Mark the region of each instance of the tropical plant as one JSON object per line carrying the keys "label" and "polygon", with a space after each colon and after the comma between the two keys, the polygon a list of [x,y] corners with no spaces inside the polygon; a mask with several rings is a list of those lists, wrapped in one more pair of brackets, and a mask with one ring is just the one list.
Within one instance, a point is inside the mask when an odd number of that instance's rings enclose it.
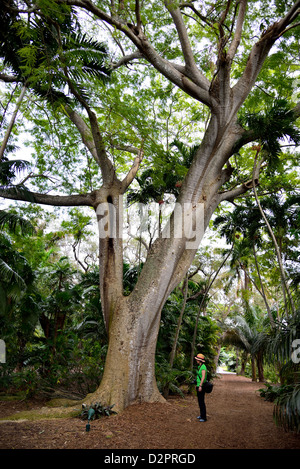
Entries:
{"label": "tropical plant", "polygon": [[275,400],[274,417],[277,424],[282,426],[286,429],[291,431],[295,431],[300,434],[300,383],[295,384],[297,385],[291,386],[285,386]]}
{"label": "tropical plant", "polygon": [[[19,228],[23,235],[33,234],[35,230],[34,226],[26,219],[15,214],[4,210],[0,210],[0,277],[1,281],[0,288],[0,303],[2,303],[2,315],[8,305],[8,298],[15,299],[22,296],[22,292],[26,289],[26,285],[33,282],[33,273],[31,268],[24,255],[15,248],[11,239],[7,232],[3,231],[5,227],[9,233],[15,233]],[[0,168],[3,168],[3,162],[0,163]]]}
{"label": "tropical plant", "polygon": [[107,50],[104,44],[89,38],[80,31],[79,23],[73,11],[63,5],[60,6],[51,1],[51,18],[42,7],[39,13],[30,15],[26,23],[23,17],[16,9],[12,14],[9,7],[1,10],[1,30],[0,53],[5,65],[9,65],[16,77],[30,89],[34,89],[36,93],[52,103],[71,102],[65,95],[64,89],[67,84],[77,96],[81,95],[82,99],[87,98],[87,90],[86,83],[87,79],[97,78],[106,81],[109,76],[109,71],[105,64],[107,56]]}
{"label": "tropical plant", "polygon": [[256,368],[256,364],[258,371],[258,378],[260,382],[264,382],[263,362],[266,352],[266,337],[270,328],[268,319],[256,308],[252,307],[248,307],[243,316],[239,315],[233,316],[228,322],[227,330],[223,333],[222,340],[223,345],[233,345],[239,349],[246,352],[250,355],[251,359],[252,375],[252,380],[257,381]]}
{"label": "tropical plant", "polygon": [[[270,271],[271,264],[266,255],[267,251],[269,260],[274,256],[274,245],[268,234],[263,217],[258,209],[252,201],[246,199],[242,205],[237,205],[232,212],[224,213],[217,216],[214,221],[214,225],[220,228],[220,233],[226,237],[227,241],[234,241],[234,247],[232,259],[232,264],[244,268],[245,278],[252,283],[263,298],[271,323],[274,321],[271,312],[272,306],[269,302],[271,282],[275,288],[275,281],[280,286],[281,282],[277,280],[276,272],[273,264],[274,275],[268,277],[265,272]],[[267,196],[260,199],[260,206],[266,213],[279,249],[279,254],[286,272],[292,272],[295,276],[297,269],[295,262],[297,254],[297,232],[299,228],[298,213],[298,196],[292,191],[285,194],[275,194],[271,197]],[[251,276],[249,267],[252,263],[255,267],[256,274]],[[290,280],[286,274],[286,282],[290,283]],[[285,288],[281,297],[285,299]],[[286,311],[284,300],[283,303],[283,311]],[[266,260],[261,264],[264,256]]]}
{"label": "tropical plant", "polygon": [[107,405],[103,404],[100,402],[96,402],[88,406],[87,405],[83,405],[83,407],[82,411],[80,415],[80,418],[84,420],[94,420],[104,416],[109,416],[113,414],[116,414],[116,412],[112,410],[114,406],[115,405]]}
{"label": "tropical plant", "polygon": [[64,329],[66,320],[77,310],[80,303],[80,298],[75,283],[75,274],[78,272],[71,266],[68,258],[62,256],[57,263],[44,268],[39,271],[39,278],[40,288],[44,295],[44,299],[41,306],[40,323],[45,335],[46,339],[52,343],[52,347],[53,353],[55,353],[57,337],[62,334]]}
{"label": "tropical plant", "polygon": [[[195,145],[190,147],[178,140],[174,140],[170,146],[170,151],[164,155],[159,166],[154,168],[148,168],[143,171],[140,176],[136,176],[136,180],[140,186],[139,190],[129,189],[127,193],[127,199],[129,203],[137,202],[146,204],[152,201],[157,202],[164,202],[164,195],[173,195],[176,199],[179,194],[183,179],[186,175],[195,154],[199,147],[199,145]],[[175,149],[178,151],[172,152],[171,150]]]}
{"label": "tropical plant", "polygon": [[[24,351],[26,344],[32,337],[38,320],[38,316],[34,283],[36,275],[24,253],[15,246],[12,235],[20,232],[23,236],[32,235],[35,231],[34,226],[26,219],[8,211],[0,210],[0,316],[1,338],[7,340],[8,347],[15,352],[10,356],[9,366],[14,366],[19,369],[22,368],[24,361]],[[14,340],[10,340],[14,334]]]}

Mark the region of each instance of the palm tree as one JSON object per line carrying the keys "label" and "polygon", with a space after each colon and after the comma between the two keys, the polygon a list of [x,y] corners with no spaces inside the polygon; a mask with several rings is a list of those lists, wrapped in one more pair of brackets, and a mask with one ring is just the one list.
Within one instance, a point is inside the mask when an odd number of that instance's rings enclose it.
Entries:
{"label": "palm tree", "polygon": [[[288,319],[282,320],[277,326],[276,331],[274,331],[268,336],[266,352],[267,352],[267,359],[271,362],[277,361],[281,363],[281,367],[280,374],[282,386],[278,389],[276,387],[275,400],[274,415],[276,422],[289,430],[300,432],[300,368],[298,355],[294,349],[295,339],[300,338],[300,310],[298,309],[295,316],[290,315]],[[296,343],[298,346],[298,339]]]}
{"label": "palm tree", "polygon": [[14,248],[11,238],[3,232],[0,232],[0,295],[1,315],[5,314],[13,308],[14,302],[22,296],[26,290],[28,284],[32,281],[33,273],[25,257]]}
{"label": "palm tree", "polygon": [[0,212],[0,320],[1,338],[8,340],[14,335],[14,341],[17,345],[17,350],[15,354],[15,366],[20,370],[23,366],[24,359],[23,354],[26,344],[33,333],[38,320],[37,308],[35,306],[33,288],[35,277],[35,273],[25,255],[16,248],[12,239],[11,234],[20,230],[23,237],[27,234],[31,235],[34,231],[33,225],[27,220],[13,213],[2,210]]}
{"label": "palm tree", "polygon": [[280,273],[282,284],[282,289],[284,300],[286,311],[288,306],[286,299],[286,293],[287,293],[289,301],[290,306],[295,314],[295,308],[293,300],[287,280],[285,271],[283,266],[282,259],[279,247],[276,238],[269,222],[263,210],[258,196],[254,181],[255,177],[257,162],[257,158],[260,150],[258,150],[256,154],[255,159],[253,173],[253,189],[256,201],[261,214],[264,220],[270,235],[273,242],[279,266]]}
{"label": "palm tree", "polygon": [[[233,252],[237,264],[244,269],[245,275],[245,285],[247,279],[251,281],[263,299],[273,328],[274,322],[270,307],[268,303],[267,292],[264,283],[258,259],[257,248],[262,248],[264,245],[263,236],[265,233],[265,225],[264,211],[268,211],[268,218],[267,222],[270,227],[273,241],[275,240],[277,257],[280,259],[280,271],[283,276],[283,267],[281,258],[289,255],[291,259],[295,259],[295,251],[292,249],[296,242],[293,238],[293,233],[299,229],[298,210],[299,196],[296,194],[291,194],[285,199],[276,194],[271,197],[265,197],[258,203],[262,211],[250,200],[246,200],[242,205],[236,206],[234,210],[230,213],[219,215],[214,222],[215,226],[219,227],[221,235],[225,236],[228,242],[234,241],[235,246]],[[252,252],[259,282],[257,283],[252,279],[248,272],[246,263],[248,263]],[[283,297],[285,301],[285,291],[288,291],[291,302],[294,310],[292,295],[284,272]],[[240,249],[244,250],[244,255],[242,252],[238,253]]]}
{"label": "palm tree", "polygon": [[253,307],[248,307],[248,308],[244,315],[236,315],[230,322],[229,326],[222,335],[224,345],[234,345],[234,346],[250,355],[251,359],[252,373],[252,380],[256,382],[256,364],[258,371],[258,378],[260,382],[264,382],[263,361],[265,353],[265,338],[269,329],[269,321],[263,316],[259,310]]}
{"label": "palm tree", "polygon": [[96,79],[104,82],[109,79],[110,71],[107,63],[107,49],[104,44],[88,37],[80,31],[75,12],[71,8],[67,10],[62,6],[57,5],[52,11],[51,17],[36,14],[34,10],[28,15],[28,20],[25,24],[19,13],[4,5],[0,13],[1,28],[0,37],[0,55],[11,68],[17,79],[30,89],[32,89],[48,102],[57,105],[62,102],[71,105],[73,101],[65,95],[65,88],[67,84],[74,95],[81,96],[81,100],[88,99],[85,83],[87,79]]}
{"label": "palm tree", "polygon": [[2,229],[7,228],[8,232],[15,233],[19,227],[23,235],[34,233],[34,226],[26,219],[15,214],[4,210],[0,210],[0,303],[2,306],[2,313],[6,309],[12,300],[22,296],[22,294],[26,289],[26,285],[32,281],[33,273],[25,257],[18,251],[14,248],[13,243],[8,233],[5,233]]}
{"label": "palm tree", "polygon": [[78,307],[80,298],[76,288],[74,275],[78,272],[71,266],[68,258],[62,256],[57,263],[46,267],[40,270],[39,277],[41,288],[47,296],[44,299],[42,307],[42,313],[40,317],[40,322],[47,340],[53,344],[53,354],[55,351],[57,338],[63,331],[67,319],[75,310]]}
{"label": "palm tree", "polygon": [[[256,136],[259,145],[252,148],[257,150],[254,160],[252,181],[254,194],[257,205],[274,245],[275,250],[279,266],[282,284],[282,288],[284,300],[287,294],[289,301],[289,305],[295,315],[295,308],[283,265],[279,246],[270,223],[264,211],[260,201],[256,187],[257,169],[263,163],[267,163],[270,175],[278,166],[280,162],[279,157],[281,150],[280,141],[285,138],[296,145],[300,143],[300,133],[299,129],[295,123],[293,112],[285,99],[276,99],[270,108],[260,113],[248,115],[244,117],[244,122],[248,127]],[[276,221],[281,227],[281,220],[277,218]],[[286,310],[288,305],[285,300]]]}
{"label": "palm tree", "polygon": [[[247,300],[247,293],[250,287],[250,283],[252,283],[263,299],[272,327],[274,326],[274,322],[273,315],[270,308],[261,273],[257,255],[256,246],[262,247],[263,223],[259,212],[253,204],[252,201],[246,200],[245,205],[236,207],[234,211],[225,215],[221,215],[216,218],[214,224],[219,227],[221,234],[225,236],[227,240],[233,243],[231,263],[231,268],[234,269],[239,279],[241,271],[244,276],[244,284],[241,290],[245,292],[244,299]],[[255,282],[250,272],[251,259],[252,253],[254,257],[254,263],[259,280],[259,284]]]}

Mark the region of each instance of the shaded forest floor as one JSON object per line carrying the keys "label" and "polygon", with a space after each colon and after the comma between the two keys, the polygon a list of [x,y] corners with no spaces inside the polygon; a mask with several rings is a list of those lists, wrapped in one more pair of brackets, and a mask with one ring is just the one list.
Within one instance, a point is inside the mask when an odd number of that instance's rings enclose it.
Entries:
{"label": "shaded forest floor", "polygon": [[40,409],[41,415],[44,409],[38,401],[12,402],[0,401],[0,418],[5,420],[0,421],[0,449],[107,449],[111,450],[124,449],[268,449],[300,449],[300,435],[285,432],[282,428],[277,428],[273,420],[273,404],[262,399],[257,391],[264,386],[260,383],[254,383],[250,379],[232,374],[221,374],[214,382],[214,391],[206,397],[208,420],[203,424],[196,419],[199,414],[196,396],[188,395],[184,398],[172,397],[164,404],[137,404],[125,409],[122,413],[91,422],[91,431],[85,432],[86,422],[76,418],[68,418],[12,421],[8,418],[14,413],[31,409]]}

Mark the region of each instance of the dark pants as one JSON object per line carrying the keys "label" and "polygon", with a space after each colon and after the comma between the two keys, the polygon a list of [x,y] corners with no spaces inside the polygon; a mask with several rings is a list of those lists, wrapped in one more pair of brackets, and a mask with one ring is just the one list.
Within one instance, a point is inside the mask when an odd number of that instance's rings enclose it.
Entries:
{"label": "dark pants", "polygon": [[200,392],[198,387],[197,386],[197,392],[198,402],[200,410],[200,415],[201,419],[206,420],[206,413],[205,396],[205,390],[204,392],[203,387],[201,391]]}

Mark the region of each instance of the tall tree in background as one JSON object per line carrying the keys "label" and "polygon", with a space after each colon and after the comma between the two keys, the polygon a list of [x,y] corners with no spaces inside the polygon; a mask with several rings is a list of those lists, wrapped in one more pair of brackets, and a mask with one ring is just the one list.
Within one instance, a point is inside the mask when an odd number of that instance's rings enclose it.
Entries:
{"label": "tall tree in background", "polygon": [[[161,310],[169,294],[184,276],[192,262],[201,238],[195,235],[195,226],[202,227],[204,232],[216,208],[224,201],[232,201],[252,188],[252,165],[244,179],[237,178],[232,158],[243,146],[261,139],[260,133],[243,127],[237,115],[244,104],[251,106],[251,93],[257,81],[267,96],[274,83],[268,82],[268,72],[278,74],[283,81],[289,63],[293,62],[294,47],[293,40],[298,37],[297,19],[300,1],[278,2],[237,0],[232,1],[180,3],[176,1],[108,1],[74,0],[20,1],[6,0],[1,14],[4,26],[2,35],[4,64],[0,78],[8,84],[18,82],[55,106],[55,113],[62,112],[76,128],[88,153],[92,158],[93,189],[76,193],[76,185],[69,182],[67,195],[33,192],[29,193],[35,203],[64,206],[89,206],[94,208],[102,227],[99,238],[100,254],[100,287],[102,308],[109,339],[105,370],[99,389],[91,398],[115,405],[120,410],[135,401],[153,401],[162,399],[155,381],[155,353]],[[165,78],[160,84],[171,93],[173,85],[181,90],[189,103],[198,103],[209,111],[201,142],[187,171],[183,172],[176,207],[162,233],[151,246],[135,287],[129,296],[123,295],[123,259],[121,230],[122,224],[122,198],[132,183],[147,154],[147,142],[151,137],[151,131],[143,132],[142,127],[148,118],[133,122],[140,132],[126,142],[121,126],[116,123],[113,147],[123,150],[122,157],[127,162],[118,173],[118,160],[111,157],[111,136],[102,131],[100,95],[105,100],[105,92],[100,93],[94,79],[108,76],[112,70],[129,88],[132,77],[133,102],[139,106],[139,96],[143,107],[143,90],[137,91],[136,82],[141,77],[139,64],[150,66],[149,74],[154,84],[154,70]],[[107,30],[122,54],[108,66],[104,48],[100,49],[98,42],[82,36],[77,24],[87,25],[87,13],[90,25],[90,34],[102,37]],[[299,116],[300,105],[293,101],[293,86],[291,81],[284,91],[290,101],[292,120]],[[3,189],[0,196],[20,200],[27,200],[24,194]],[[180,236],[176,225],[179,208],[187,210]],[[203,130],[199,111],[190,124]],[[261,165],[257,165],[254,181],[258,183]],[[120,107],[126,96],[125,86],[120,96]],[[129,67],[127,77],[121,71],[123,66]],[[111,86],[120,87],[117,77]],[[95,164],[101,170],[99,176],[94,168]],[[282,81],[276,85],[281,93]],[[128,123],[132,111],[128,108]],[[186,109],[182,99],[182,111]]]}

